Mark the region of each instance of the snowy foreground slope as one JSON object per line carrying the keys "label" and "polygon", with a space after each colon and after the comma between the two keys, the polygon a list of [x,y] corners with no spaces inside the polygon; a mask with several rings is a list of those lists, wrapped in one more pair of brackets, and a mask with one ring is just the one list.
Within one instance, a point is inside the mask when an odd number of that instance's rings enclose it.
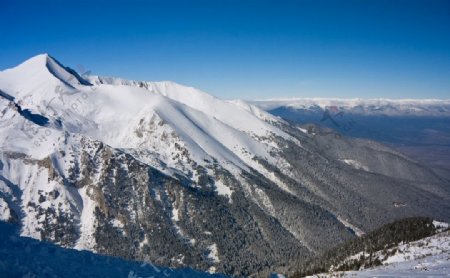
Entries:
{"label": "snowy foreground slope", "polygon": [[421,259],[390,264],[386,266],[360,271],[354,271],[346,272],[338,277],[446,277],[450,276],[450,263],[449,253],[444,254],[427,256]]}
{"label": "snowy foreground slope", "polygon": [[173,269],[165,268],[153,265],[149,262],[134,262],[122,260],[117,258],[98,255],[88,251],[80,251],[59,247],[52,244],[41,242],[37,240],[17,236],[15,229],[12,225],[0,221],[0,277],[68,277],[118,277],[125,278],[154,277],[190,278],[215,277],[226,277],[221,275],[213,275],[196,271],[189,269]]}
{"label": "snowy foreground slope", "polygon": [[[450,240],[447,232],[445,241],[446,245],[439,246],[432,246],[432,242],[429,246],[427,242],[422,242],[426,246],[423,248],[418,248],[415,250],[411,250],[406,249],[405,252],[410,252],[411,257],[397,262],[386,262],[384,266],[377,267],[372,269],[368,269],[361,271],[353,271],[345,272],[345,276],[354,277],[384,277],[388,276],[393,277],[428,277],[433,276],[442,277],[446,277],[450,276],[450,253],[449,242]],[[433,254],[433,250],[437,249],[441,252],[437,254]],[[432,250],[426,250],[430,245]]]}
{"label": "snowy foreground slope", "polygon": [[187,267],[235,275],[264,275],[269,272],[288,268],[290,264],[398,218],[419,215],[428,216],[445,221],[450,221],[450,182],[414,161],[382,145],[366,140],[346,138],[326,130],[305,131],[242,101],[224,101],[192,88],[169,82],[142,82],[95,76],[81,76],[45,53],[29,59],[17,67],[0,72],[0,219],[20,226],[20,235],[55,243],[64,247],[91,251],[132,260],[148,259],[156,264],[174,267]]}
{"label": "snowy foreground slope", "polygon": [[[446,277],[450,276],[450,231],[448,230],[429,237],[408,243],[404,243],[392,248],[372,254],[373,260],[378,259],[382,265],[373,268],[363,269],[356,271],[334,272],[326,274],[319,274],[311,277],[433,277]],[[369,254],[360,253],[347,258],[347,262],[363,256],[368,256]],[[448,229],[448,224],[445,225]]]}

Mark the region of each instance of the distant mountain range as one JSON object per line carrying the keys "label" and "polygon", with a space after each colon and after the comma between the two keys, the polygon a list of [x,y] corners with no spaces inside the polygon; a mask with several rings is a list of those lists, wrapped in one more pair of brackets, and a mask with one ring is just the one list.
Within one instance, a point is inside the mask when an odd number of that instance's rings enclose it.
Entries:
{"label": "distant mountain range", "polygon": [[450,222],[450,181],[446,176],[390,148],[370,140],[352,138],[316,125],[300,125],[278,118],[247,102],[221,100],[196,89],[171,82],[145,82],[79,74],[46,54],[31,58],[13,69],[0,71],[0,219],[20,226],[20,235],[55,243],[63,247],[86,250],[131,260],[149,260],[158,265],[174,267],[189,267],[206,271],[245,276],[251,275],[264,276],[273,271],[284,271],[300,260],[308,258],[339,243],[361,235],[393,220],[409,216],[427,216]]}
{"label": "distant mountain range", "polygon": [[450,176],[450,100],[434,100],[430,99],[404,100],[374,99],[365,100],[361,99],[292,99],[290,100],[272,100],[251,102],[255,105],[277,116],[289,121],[302,124],[313,123],[325,126],[347,136],[371,139],[386,144],[418,161],[435,169],[448,177]]}
{"label": "distant mountain range", "polygon": [[271,99],[265,100],[251,101],[249,102],[265,110],[274,110],[283,108],[287,109],[311,111],[312,112],[319,111],[323,111],[327,109],[338,110],[350,114],[367,116],[372,115],[397,116],[422,116],[445,117],[450,117],[450,99],[445,100],[433,99],[350,99],[328,98],[293,98],[291,99]]}

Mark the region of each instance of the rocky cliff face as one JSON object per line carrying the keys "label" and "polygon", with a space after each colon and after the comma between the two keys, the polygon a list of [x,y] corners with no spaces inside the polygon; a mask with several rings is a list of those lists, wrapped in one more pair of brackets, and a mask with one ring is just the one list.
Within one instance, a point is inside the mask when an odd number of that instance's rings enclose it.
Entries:
{"label": "rocky cliff face", "polygon": [[140,82],[75,74],[48,55],[39,55],[13,69],[0,72],[0,136],[1,140],[0,173],[0,219],[20,224],[22,235],[53,242],[66,247],[91,250],[95,252],[136,260],[149,260],[157,264],[176,267],[187,266],[208,271],[237,275],[263,274],[275,269],[283,270],[290,264],[394,219],[409,216],[431,216],[438,219],[450,221],[450,182],[404,156],[374,142],[347,138],[319,128],[307,130],[287,123],[243,102],[232,102],[220,100],[195,89],[168,82]]}

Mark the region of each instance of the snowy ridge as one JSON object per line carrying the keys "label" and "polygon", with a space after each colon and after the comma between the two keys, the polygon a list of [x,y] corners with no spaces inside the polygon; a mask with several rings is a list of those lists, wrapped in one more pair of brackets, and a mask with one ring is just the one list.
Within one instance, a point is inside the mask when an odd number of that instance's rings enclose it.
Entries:
{"label": "snowy ridge", "polygon": [[[251,105],[247,104],[242,101],[224,101],[194,88],[181,85],[170,81],[156,82],[131,81],[118,78],[92,76],[88,76],[89,80],[95,84],[103,84],[120,85],[143,88],[153,93],[162,95],[170,99],[188,106],[194,109],[201,111],[206,114],[215,116],[214,118],[234,128],[247,133],[262,136],[267,136],[267,132],[273,133],[279,136],[288,136],[274,127],[264,122],[254,118],[254,116],[260,119],[276,121],[276,118],[265,112]],[[241,119],[247,119],[244,121]]]}
{"label": "snowy ridge", "polygon": [[357,227],[353,225],[346,220],[340,217],[337,217],[340,222],[346,227],[350,229],[354,232],[356,236],[360,237],[364,235],[365,234],[364,231],[363,231]]}
{"label": "snowy ridge", "polygon": [[351,166],[352,166],[357,169],[362,169],[366,171],[369,171],[369,168],[368,167],[363,165],[357,161],[350,159],[341,159],[341,161]]}

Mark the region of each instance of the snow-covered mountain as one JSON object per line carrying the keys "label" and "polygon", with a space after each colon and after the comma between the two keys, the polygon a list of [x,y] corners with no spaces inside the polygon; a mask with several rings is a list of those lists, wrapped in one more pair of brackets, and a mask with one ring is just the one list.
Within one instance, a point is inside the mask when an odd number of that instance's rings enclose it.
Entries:
{"label": "snow-covered mountain", "polygon": [[346,113],[358,115],[376,115],[399,116],[421,116],[450,117],[450,99],[443,100],[437,99],[362,99],[316,98],[286,98],[284,99],[272,99],[251,101],[251,103],[265,110],[273,110],[283,108],[288,108],[298,110],[315,111],[319,110],[323,111],[327,109],[337,109]]}
{"label": "snow-covered mountain", "polygon": [[136,260],[148,258],[156,264],[177,267],[187,266],[208,271],[237,275],[264,274],[276,269],[281,270],[296,261],[397,218],[414,215],[424,215],[450,221],[450,192],[449,181],[410,159],[382,145],[366,140],[344,138],[326,130],[308,131],[279,119],[246,102],[221,100],[198,90],[171,82],[144,82],[94,76],[83,76],[63,65],[46,53],[26,61],[17,67],[0,72],[0,219],[20,224],[21,235],[53,242],[65,247],[90,250],[98,253]]}

